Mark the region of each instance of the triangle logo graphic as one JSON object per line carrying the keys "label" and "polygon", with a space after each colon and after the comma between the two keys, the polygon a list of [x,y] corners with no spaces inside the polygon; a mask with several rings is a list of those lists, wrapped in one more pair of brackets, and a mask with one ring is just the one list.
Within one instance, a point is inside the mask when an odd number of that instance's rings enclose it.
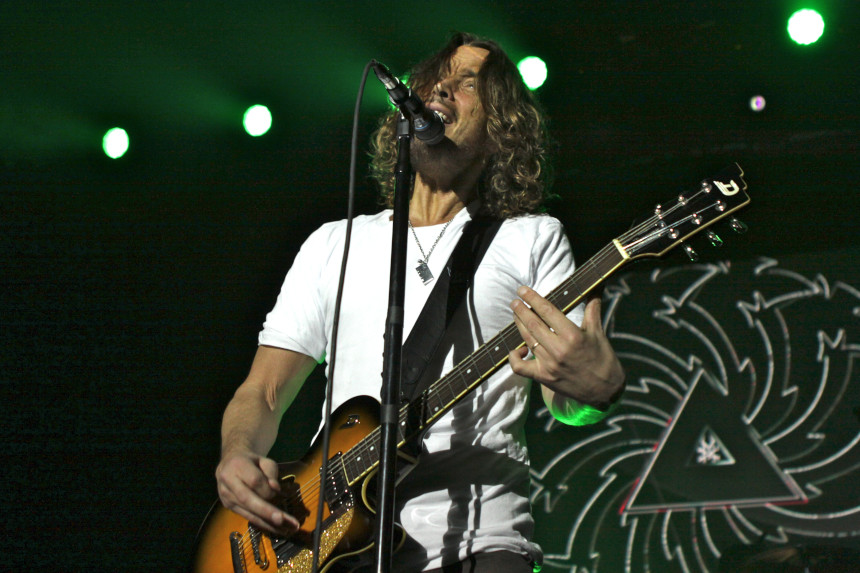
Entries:
{"label": "triangle logo graphic", "polygon": [[766,504],[803,503],[808,499],[791,476],[780,468],[776,457],[754,428],[744,422],[742,410],[736,410],[728,396],[708,380],[706,371],[699,370],[679,404],[621,510],[628,514],[647,514],[672,510],[733,506],[760,506]]}

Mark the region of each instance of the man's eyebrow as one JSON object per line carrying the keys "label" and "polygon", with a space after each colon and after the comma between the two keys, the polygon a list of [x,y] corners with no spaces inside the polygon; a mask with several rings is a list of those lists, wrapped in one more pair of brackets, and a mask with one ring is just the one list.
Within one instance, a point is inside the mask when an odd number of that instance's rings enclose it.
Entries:
{"label": "man's eyebrow", "polygon": [[[459,71],[452,76],[447,77],[457,77],[458,79],[475,78],[479,75],[479,69],[467,68],[469,69],[464,69]],[[447,74],[451,73],[450,67]]]}

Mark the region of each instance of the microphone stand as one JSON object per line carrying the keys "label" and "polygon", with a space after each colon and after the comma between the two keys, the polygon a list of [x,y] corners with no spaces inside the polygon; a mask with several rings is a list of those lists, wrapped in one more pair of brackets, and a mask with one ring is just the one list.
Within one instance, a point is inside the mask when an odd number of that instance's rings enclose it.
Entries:
{"label": "microphone stand", "polygon": [[378,494],[376,551],[377,573],[389,573],[392,563],[394,524],[394,494],[400,401],[401,357],[404,317],[405,273],[408,232],[408,217],[412,180],[412,169],[410,161],[411,132],[409,120],[401,112],[397,125],[398,155],[395,171],[395,186],[389,292],[389,303],[384,345],[383,379],[381,393],[380,424],[380,468],[377,486]]}

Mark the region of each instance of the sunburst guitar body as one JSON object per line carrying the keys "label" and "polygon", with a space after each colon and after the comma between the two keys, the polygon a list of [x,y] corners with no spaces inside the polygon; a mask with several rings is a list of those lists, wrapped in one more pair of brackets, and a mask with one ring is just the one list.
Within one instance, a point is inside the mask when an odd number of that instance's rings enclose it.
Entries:
{"label": "sunburst guitar body", "polygon": [[232,573],[311,572],[313,561],[313,537],[319,497],[322,491],[325,497],[320,546],[319,571],[329,573],[350,571],[363,564],[373,541],[375,515],[369,501],[368,486],[374,472],[373,467],[354,476],[356,466],[348,464],[344,456],[377,431],[379,404],[371,397],[361,396],[349,401],[333,412],[329,454],[329,479],[321,480],[322,449],[318,439],[300,460],[279,464],[279,476],[282,491],[275,503],[300,521],[300,528],[295,534],[287,538],[273,536],[252,525],[244,518],[216,502],[200,529],[192,572],[197,573]]}

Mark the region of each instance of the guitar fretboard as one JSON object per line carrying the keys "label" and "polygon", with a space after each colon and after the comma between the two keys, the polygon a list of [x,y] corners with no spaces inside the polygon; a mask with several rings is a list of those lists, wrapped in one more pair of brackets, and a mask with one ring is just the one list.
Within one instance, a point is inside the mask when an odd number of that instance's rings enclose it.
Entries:
{"label": "guitar fretboard", "polygon": [[[398,429],[398,447],[413,439],[454,406],[461,399],[505,364],[508,360],[509,353],[523,345],[523,340],[516,325],[512,322],[441,378],[433,383],[417,398],[400,409]],[[578,304],[596,287],[630,258],[616,241],[606,246],[584,264],[578,267],[574,273],[545,298],[566,313]],[[341,468],[350,484],[362,478],[379,463],[380,429],[376,428],[341,457]]]}

